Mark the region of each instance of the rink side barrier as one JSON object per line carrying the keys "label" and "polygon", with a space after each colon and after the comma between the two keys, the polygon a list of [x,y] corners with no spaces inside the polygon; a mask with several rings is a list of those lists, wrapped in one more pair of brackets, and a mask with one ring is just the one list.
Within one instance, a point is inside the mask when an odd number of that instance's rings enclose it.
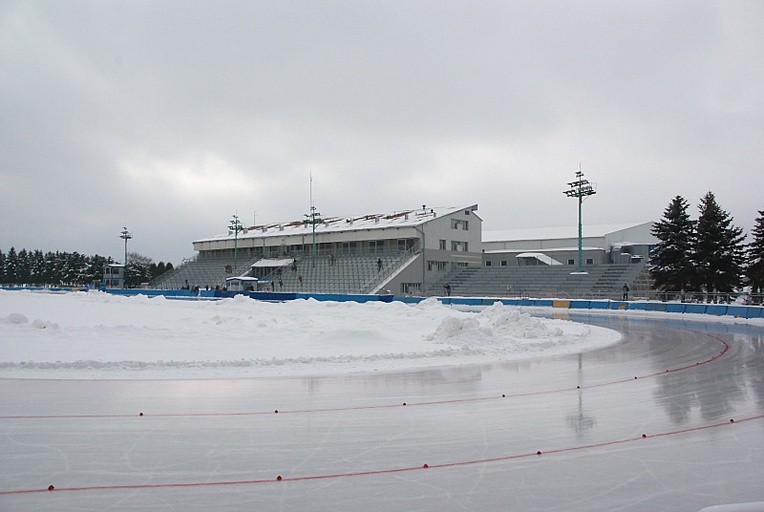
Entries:
{"label": "rink side barrier", "polygon": [[256,291],[250,291],[200,290],[196,291],[192,290],[128,289],[106,288],[101,290],[107,293],[126,296],[139,295],[150,297],[163,296],[170,299],[187,299],[185,300],[231,298],[235,296],[243,295],[257,300],[272,301],[289,301],[299,299],[312,299],[320,301],[351,302],[393,302],[393,295],[387,294],[340,294],[318,293],[280,292]]}
{"label": "rink side barrier", "polygon": [[[650,311],[686,314],[705,314],[717,316],[730,316],[738,318],[764,318],[764,306],[751,306],[732,304],[677,303],[673,302],[593,300],[562,299],[505,298],[458,297],[436,297],[441,303],[465,306],[489,306],[499,302],[505,305],[524,307],[547,307],[565,309],[595,310]],[[351,302],[401,302],[411,304],[416,304],[426,299],[425,297],[407,296],[395,296],[391,294],[341,294],[319,293],[275,292],[260,291],[250,292],[239,292],[216,290],[181,290],[101,288],[101,291],[111,294],[125,296],[143,295],[150,298],[160,296],[170,299],[195,300],[212,300],[244,295],[256,300],[275,301],[286,301],[300,299],[312,299],[320,301]],[[3,290],[16,291],[24,290],[57,293],[93,290],[85,288],[45,288],[39,287],[9,288],[2,287]]]}
{"label": "rink side barrier", "polygon": [[[640,311],[653,311],[657,312],[705,314],[717,316],[732,316],[738,318],[764,318],[764,307],[730,304],[674,303],[643,301],[583,300],[551,299],[536,299],[528,298],[514,299],[492,298],[448,297],[437,297],[442,303],[465,306],[489,306],[497,302],[506,305],[524,307],[548,307],[566,309]],[[394,300],[409,303],[417,303],[425,299],[421,297],[395,297]]]}

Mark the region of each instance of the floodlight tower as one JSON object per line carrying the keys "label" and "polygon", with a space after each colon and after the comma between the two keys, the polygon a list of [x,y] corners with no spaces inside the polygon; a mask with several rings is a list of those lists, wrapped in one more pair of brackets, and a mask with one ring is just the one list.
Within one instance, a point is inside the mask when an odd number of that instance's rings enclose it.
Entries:
{"label": "floodlight tower", "polygon": [[230,222],[229,227],[229,234],[234,233],[234,272],[237,266],[238,248],[238,233],[243,230],[243,227],[238,216],[239,215],[234,214]]}
{"label": "floodlight tower", "polygon": [[582,235],[582,203],[584,198],[595,194],[596,192],[593,185],[589,181],[584,178],[584,175],[580,168],[576,173],[576,179],[568,183],[569,189],[563,192],[569,197],[574,197],[578,199],[578,272],[583,272],[583,258]]}
{"label": "floodlight tower", "polygon": [[132,236],[129,232],[125,226],[123,229],[119,237],[124,240],[124,270],[123,274],[124,282],[124,287],[127,288],[127,275],[128,253],[128,240],[132,238]]}
{"label": "floodlight tower", "polygon": [[315,266],[315,259],[317,250],[316,243],[316,225],[323,223],[320,212],[319,214],[313,202],[313,191],[312,182],[313,184],[312,172],[310,175],[310,213],[303,216],[305,217],[304,224],[306,225],[310,224],[312,227],[312,258],[314,268]]}

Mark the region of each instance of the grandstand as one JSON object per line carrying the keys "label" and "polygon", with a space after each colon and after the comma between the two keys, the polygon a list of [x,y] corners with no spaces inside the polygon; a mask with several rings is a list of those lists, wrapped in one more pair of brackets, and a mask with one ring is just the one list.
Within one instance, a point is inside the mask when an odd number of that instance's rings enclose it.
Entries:
{"label": "grandstand", "polygon": [[258,278],[258,289],[268,291],[334,293],[391,293],[401,295],[443,295],[448,283],[453,295],[480,296],[519,296],[620,299],[623,285],[627,283],[633,296],[646,295],[649,287],[646,268],[647,256],[655,241],[650,232],[652,223],[588,226],[584,240],[584,272],[575,272],[577,257],[575,227],[490,232],[482,233],[482,220],[477,214],[477,204],[464,207],[425,207],[390,213],[320,219],[314,224],[306,220],[248,227],[193,242],[198,255],[154,281],[151,286],[158,288],[223,288],[228,277],[245,276]]}
{"label": "grandstand", "polygon": [[454,267],[482,266],[481,245],[482,220],[477,214],[477,204],[463,207],[426,207],[397,211],[390,213],[320,219],[252,226],[193,242],[198,257],[185,263],[151,283],[155,288],[208,287],[223,287],[226,277],[248,275],[261,279],[258,288],[267,290],[342,293],[378,293],[382,291],[400,294],[419,294],[429,285],[437,281]]}
{"label": "grandstand", "polygon": [[642,278],[647,269],[643,261],[633,264],[600,264],[588,266],[585,273],[572,272],[570,266],[560,265],[521,265],[498,267],[469,268],[456,271],[445,277],[427,290],[429,295],[443,294],[444,286],[448,283],[451,288],[451,294],[459,296],[508,297],[609,299],[621,300],[623,284],[629,285],[632,297],[643,296],[647,294]]}

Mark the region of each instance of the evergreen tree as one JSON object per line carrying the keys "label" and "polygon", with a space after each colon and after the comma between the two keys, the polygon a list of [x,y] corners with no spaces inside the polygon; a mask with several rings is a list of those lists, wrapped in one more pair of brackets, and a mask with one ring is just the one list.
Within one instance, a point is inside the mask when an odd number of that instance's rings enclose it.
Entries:
{"label": "evergreen tree", "polygon": [[[760,210],[754,227],[751,233],[753,238],[751,242],[748,246],[746,276],[750,282],[752,294],[759,294],[764,293],[764,210]],[[757,302],[761,302],[760,298]]]}
{"label": "evergreen tree", "polygon": [[709,191],[701,200],[699,207],[699,216],[696,226],[696,235],[694,255],[694,259],[699,275],[699,282],[706,292],[720,292],[727,293],[732,291],[739,286],[745,259],[744,244],[745,237],[741,228],[734,226],[732,217],[718,205],[713,193]]}
{"label": "evergreen tree", "polygon": [[31,273],[30,268],[30,253],[25,249],[20,249],[18,253],[16,273],[16,279],[18,284],[30,284],[30,277]]}
{"label": "evergreen tree", "polygon": [[8,284],[8,282],[6,278],[6,257],[3,253],[1,249],[0,252],[0,285],[7,284]]}
{"label": "evergreen tree", "polygon": [[[103,281],[103,269],[106,264],[115,262],[112,258],[97,255],[89,256],[76,252],[70,253],[57,251],[44,253],[39,250],[29,251],[25,249],[17,251],[12,246],[6,255],[0,250],[0,285],[75,286],[99,283]],[[152,279],[162,273],[173,268],[171,263],[155,265],[151,259],[136,253],[131,253],[128,269],[129,286],[137,286]]]}
{"label": "evergreen tree", "polygon": [[46,284],[45,268],[46,270],[44,254],[39,250],[29,251],[30,267],[30,283],[37,286]]}
{"label": "evergreen tree", "polygon": [[60,285],[62,282],[61,272],[62,264],[62,255],[57,251],[56,253],[48,252],[45,257],[46,269],[46,284],[51,285]]}
{"label": "evergreen tree", "polygon": [[692,259],[692,254],[695,237],[695,222],[691,220],[687,211],[689,205],[683,197],[677,195],[664,211],[663,219],[653,226],[652,233],[659,241],[651,255],[651,274],[656,288],[666,291],[681,291],[692,289],[696,274]]}
{"label": "evergreen tree", "polygon": [[8,284],[18,284],[19,282],[17,276],[18,260],[18,256],[14,247],[11,247],[7,255],[6,262],[6,277]]}

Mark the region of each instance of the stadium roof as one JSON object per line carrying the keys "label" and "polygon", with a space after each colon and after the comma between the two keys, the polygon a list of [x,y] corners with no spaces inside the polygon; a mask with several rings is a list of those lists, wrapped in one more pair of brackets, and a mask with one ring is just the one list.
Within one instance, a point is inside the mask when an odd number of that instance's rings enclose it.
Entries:
{"label": "stadium roof", "polygon": [[[370,214],[352,217],[335,217],[323,218],[321,223],[316,224],[315,230],[317,234],[331,232],[344,232],[358,230],[384,229],[394,227],[412,227],[421,225],[436,218],[467,210],[474,212],[477,208],[476,204],[464,207],[429,207],[398,211],[388,214]],[[266,238],[277,236],[312,234],[313,228],[309,221],[309,217],[307,214],[304,219],[288,222],[246,227],[238,233],[238,239],[257,238]],[[233,239],[235,234],[230,230],[229,232],[211,237],[198,240],[194,242],[206,242]]]}
{"label": "stadium roof", "polygon": [[[553,240],[578,238],[577,225],[561,227],[529,228],[524,228],[500,230],[484,230],[482,236],[484,242],[518,241],[531,240]],[[612,233],[641,226],[650,222],[644,222],[613,224],[583,225],[583,238],[596,238],[603,237]]]}

